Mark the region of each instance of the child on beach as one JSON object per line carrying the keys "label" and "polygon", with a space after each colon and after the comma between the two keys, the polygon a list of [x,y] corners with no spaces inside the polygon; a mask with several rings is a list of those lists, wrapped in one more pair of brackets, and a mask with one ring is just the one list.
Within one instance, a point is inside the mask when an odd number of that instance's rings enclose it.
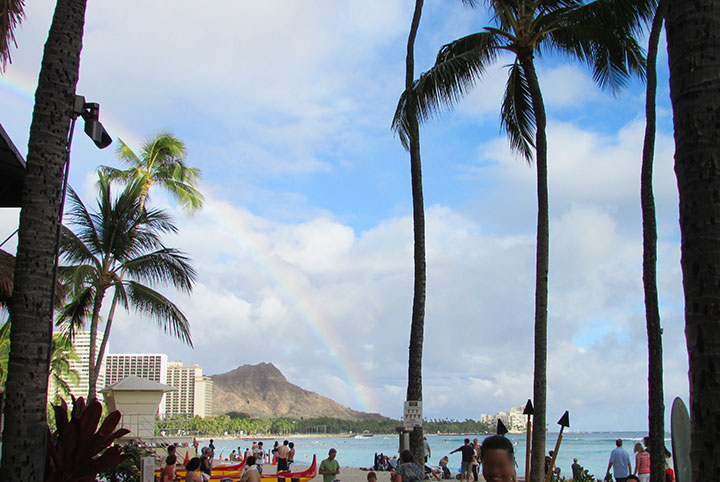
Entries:
{"label": "child on beach", "polygon": [[369,471],[367,475],[367,482],[377,482],[377,474],[373,471]]}

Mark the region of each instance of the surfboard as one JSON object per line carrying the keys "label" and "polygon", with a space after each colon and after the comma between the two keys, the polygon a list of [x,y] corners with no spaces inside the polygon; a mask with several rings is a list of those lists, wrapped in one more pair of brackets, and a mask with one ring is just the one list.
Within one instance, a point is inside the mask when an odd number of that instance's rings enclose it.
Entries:
{"label": "surfboard", "polygon": [[681,398],[677,397],[673,402],[671,414],[671,439],[674,467],[676,482],[692,482],[692,471],[690,457],[691,438],[690,435],[690,420],[688,411],[684,403]]}

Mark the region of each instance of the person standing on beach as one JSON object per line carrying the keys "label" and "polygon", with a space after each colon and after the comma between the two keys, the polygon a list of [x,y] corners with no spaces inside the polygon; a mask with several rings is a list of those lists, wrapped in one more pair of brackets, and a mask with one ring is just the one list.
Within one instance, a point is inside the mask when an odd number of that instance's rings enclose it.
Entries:
{"label": "person standing on beach", "polygon": [[650,455],[643,447],[640,443],[636,443],[634,447],[635,457],[635,469],[633,473],[638,476],[640,482],[650,482],[650,473],[651,469],[650,460]]}
{"label": "person standing on beach", "polygon": [[424,441],[425,463],[426,463],[430,460],[431,454],[431,449],[426,437],[425,436],[423,437]]}
{"label": "person standing on beach", "polygon": [[480,462],[479,464],[480,452],[480,445],[476,437],[473,441],[473,447],[474,453],[473,458],[472,473],[474,482],[478,482],[479,478]]}
{"label": "person standing on beach", "polygon": [[605,479],[609,478],[610,474],[610,469],[613,468],[615,478],[616,482],[626,482],[632,470],[629,455],[622,447],[622,439],[616,439],[616,448],[611,453]]}
{"label": "person standing on beach", "polygon": [[328,453],[328,458],[323,460],[320,465],[318,471],[323,477],[323,482],[332,482],[338,480],[336,476],[339,475],[340,471],[339,463],[335,459],[337,452],[335,448],[331,448]]}
{"label": "person standing on beach", "polygon": [[469,482],[472,470],[472,466],[474,453],[474,449],[472,445],[471,446],[470,441],[467,437],[464,441],[464,445],[450,452],[452,454],[458,452],[462,452],[461,473],[461,480],[465,480]]}
{"label": "person standing on beach", "polygon": [[571,468],[573,476],[573,479],[576,480],[580,478],[582,474],[583,470],[582,466],[578,464],[578,459],[574,457],[573,462]]}
{"label": "person standing on beach", "polygon": [[281,472],[289,470],[288,461],[289,450],[288,444],[289,444],[288,440],[284,440],[283,444],[278,446],[276,453],[277,463],[276,472]]}
{"label": "person standing on beach", "polygon": [[214,453],[215,448],[214,441],[214,439],[210,439],[209,446],[208,446]]}
{"label": "person standing on beach", "polygon": [[288,470],[290,470],[290,466],[294,463],[295,450],[293,441],[288,444],[289,449],[288,458]]}
{"label": "person standing on beach", "polygon": [[495,482],[513,482],[517,479],[515,469],[515,459],[513,445],[506,437],[499,435],[493,435],[484,439],[481,445],[480,452],[480,460],[482,464],[482,473],[485,480]]}
{"label": "person standing on beach", "polygon": [[263,442],[258,442],[257,446],[253,453],[256,459],[256,466],[258,471],[261,476],[263,472],[263,468],[265,453],[263,446]]}

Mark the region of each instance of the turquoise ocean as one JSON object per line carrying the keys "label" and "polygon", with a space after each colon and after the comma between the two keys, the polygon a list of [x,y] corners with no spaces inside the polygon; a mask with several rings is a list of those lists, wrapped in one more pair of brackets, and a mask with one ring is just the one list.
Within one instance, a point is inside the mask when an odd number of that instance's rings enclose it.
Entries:
{"label": "turquoise ocean", "polygon": [[[291,435],[276,439],[261,439],[267,449],[272,448],[274,441],[287,439],[295,443],[296,453],[296,463],[305,465],[311,462],[313,454],[317,455],[319,461],[326,457],[329,448],[336,448],[338,452],[337,459],[343,467],[372,467],[375,452],[391,456],[397,453],[399,438],[395,435],[377,435],[365,438],[343,437],[295,437]],[[561,470],[561,475],[571,477],[571,465],[574,457],[578,458],[578,462],[592,474],[601,478],[605,473],[610,453],[615,447],[615,440],[620,437],[623,441],[623,446],[629,453],[634,466],[633,446],[648,434],[641,432],[595,432],[587,433],[565,432],[558,456],[557,465]],[[435,466],[440,458],[462,445],[464,438],[477,438],[480,442],[485,435],[427,435],[432,454],[431,463]],[[524,434],[508,434],[507,437],[514,443],[519,475],[524,475],[526,438]],[[222,451],[226,458],[233,449],[240,447],[243,451],[252,444],[252,440],[242,439],[240,440],[219,440],[215,442],[217,456]],[[449,455],[451,470],[455,473],[460,468],[461,457],[459,453]],[[546,450],[553,450],[557,439],[557,433],[549,433],[547,437]],[[666,447],[670,449],[669,433],[666,437]]]}

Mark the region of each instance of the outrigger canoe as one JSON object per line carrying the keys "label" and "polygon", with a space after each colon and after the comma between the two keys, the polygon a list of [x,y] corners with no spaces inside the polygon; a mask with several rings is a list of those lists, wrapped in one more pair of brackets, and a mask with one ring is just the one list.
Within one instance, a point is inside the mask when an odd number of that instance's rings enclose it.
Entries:
{"label": "outrigger canoe", "polygon": [[[317,476],[317,468],[316,455],[313,455],[312,463],[309,468],[303,471],[299,472],[284,471],[273,474],[266,473],[261,475],[261,482],[309,482]],[[233,477],[233,482],[240,482],[240,475],[237,478]],[[214,474],[214,468],[213,470],[213,476]]]}
{"label": "outrigger canoe", "polygon": [[[313,455],[312,463],[309,468],[303,471],[297,472],[286,471],[272,474],[268,473],[261,475],[261,482],[309,482],[317,476],[317,466],[316,455]],[[230,479],[234,482],[239,482],[246,462],[245,460],[240,464],[229,466],[217,466],[212,469],[211,480]],[[186,472],[183,468],[175,471],[181,478],[185,478]],[[156,475],[160,476],[160,471],[156,470]]]}
{"label": "outrigger canoe", "polygon": [[[239,477],[246,465],[246,461],[244,459],[241,463],[232,465],[220,465],[213,468],[211,479],[231,478],[236,476]],[[184,481],[187,471],[183,468],[176,470],[176,475],[181,477]],[[155,469],[155,475],[159,478],[161,475],[161,469]]]}

